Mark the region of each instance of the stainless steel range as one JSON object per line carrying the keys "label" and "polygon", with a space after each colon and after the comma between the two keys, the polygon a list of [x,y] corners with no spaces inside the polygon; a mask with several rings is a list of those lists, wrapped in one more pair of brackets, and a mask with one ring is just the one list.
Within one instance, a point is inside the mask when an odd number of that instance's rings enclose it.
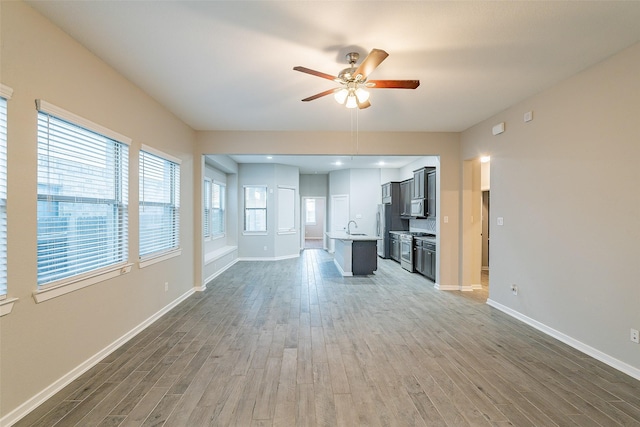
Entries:
{"label": "stainless steel range", "polygon": [[402,268],[410,272],[414,272],[413,254],[413,236],[408,233],[400,235],[400,261]]}

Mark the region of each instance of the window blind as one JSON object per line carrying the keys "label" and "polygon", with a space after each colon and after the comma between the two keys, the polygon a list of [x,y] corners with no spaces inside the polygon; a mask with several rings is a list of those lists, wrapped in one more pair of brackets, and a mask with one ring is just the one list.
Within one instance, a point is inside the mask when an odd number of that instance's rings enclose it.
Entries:
{"label": "window blind", "polygon": [[38,184],[37,207],[37,282],[39,286],[125,262],[128,256],[128,145],[51,114],[40,109],[38,116]]}
{"label": "window blind", "polygon": [[219,235],[225,233],[225,192],[226,186],[215,181],[213,184],[212,207],[212,235]]}
{"label": "window blind", "polygon": [[6,203],[7,193],[7,99],[4,97],[0,97],[0,297],[6,296],[7,292],[7,267],[6,263],[7,241],[7,230],[6,211],[7,207]]}
{"label": "window blind", "polygon": [[179,248],[180,164],[143,150],[140,151],[139,166],[140,170],[139,211],[139,255],[141,259],[156,256]]}
{"label": "window blind", "polygon": [[205,178],[203,188],[203,235],[205,238],[211,236],[211,190],[211,181]]}

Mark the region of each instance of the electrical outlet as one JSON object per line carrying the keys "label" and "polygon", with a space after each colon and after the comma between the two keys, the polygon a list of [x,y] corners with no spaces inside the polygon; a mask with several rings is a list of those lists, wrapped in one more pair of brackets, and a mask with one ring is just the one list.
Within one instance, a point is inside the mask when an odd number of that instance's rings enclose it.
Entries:
{"label": "electrical outlet", "polygon": [[518,289],[517,285],[513,284],[511,286],[511,290],[514,295],[518,295]]}
{"label": "electrical outlet", "polygon": [[630,340],[635,343],[640,343],[640,333],[638,330],[634,329],[630,329]]}
{"label": "electrical outlet", "polygon": [[169,286],[168,282],[165,282],[165,292],[167,292],[169,288]]}

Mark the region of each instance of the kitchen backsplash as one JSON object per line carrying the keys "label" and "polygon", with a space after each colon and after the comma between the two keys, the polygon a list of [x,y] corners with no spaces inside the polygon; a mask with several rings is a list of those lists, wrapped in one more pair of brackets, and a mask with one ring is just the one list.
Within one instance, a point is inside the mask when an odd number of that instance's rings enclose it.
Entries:
{"label": "kitchen backsplash", "polygon": [[423,232],[432,234],[436,235],[436,230],[437,218],[426,218],[424,219],[410,219],[409,223],[410,227],[410,231],[414,232]]}

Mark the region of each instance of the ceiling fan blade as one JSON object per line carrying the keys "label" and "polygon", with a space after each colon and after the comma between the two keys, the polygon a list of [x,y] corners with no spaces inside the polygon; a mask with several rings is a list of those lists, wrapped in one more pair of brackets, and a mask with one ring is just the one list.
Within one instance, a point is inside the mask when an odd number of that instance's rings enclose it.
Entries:
{"label": "ceiling fan blade", "polygon": [[337,90],[339,90],[339,88],[333,88],[335,89],[330,89],[325,91],[311,96],[304,99],[302,99],[302,101],[306,102],[314,100],[319,98],[333,93]]}
{"label": "ceiling fan blade", "polygon": [[367,100],[368,101],[358,103],[358,107],[359,109],[363,109],[367,108],[371,106],[371,103]]}
{"label": "ceiling fan blade", "polygon": [[305,67],[299,66],[297,66],[293,68],[293,70],[298,71],[316,76],[330,80],[334,80],[338,77],[332,76],[328,74],[314,70]]}
{"label": "ceiling fan blade", "polygon": [[419,80],[369,80],[366,84],[373,84],[372,89],[381,88],[409,89],[414,89],[418,87],[420,83]]}
{"label": "ceiling fan blade", "polygon": [[388,56],[388,53],[383,50],[377,49],[373,49],[369,54],[359,66],[356,71],[354,75],[357,76],[358,74],[362,75],[362,79],[366,79],[369,74]]}

